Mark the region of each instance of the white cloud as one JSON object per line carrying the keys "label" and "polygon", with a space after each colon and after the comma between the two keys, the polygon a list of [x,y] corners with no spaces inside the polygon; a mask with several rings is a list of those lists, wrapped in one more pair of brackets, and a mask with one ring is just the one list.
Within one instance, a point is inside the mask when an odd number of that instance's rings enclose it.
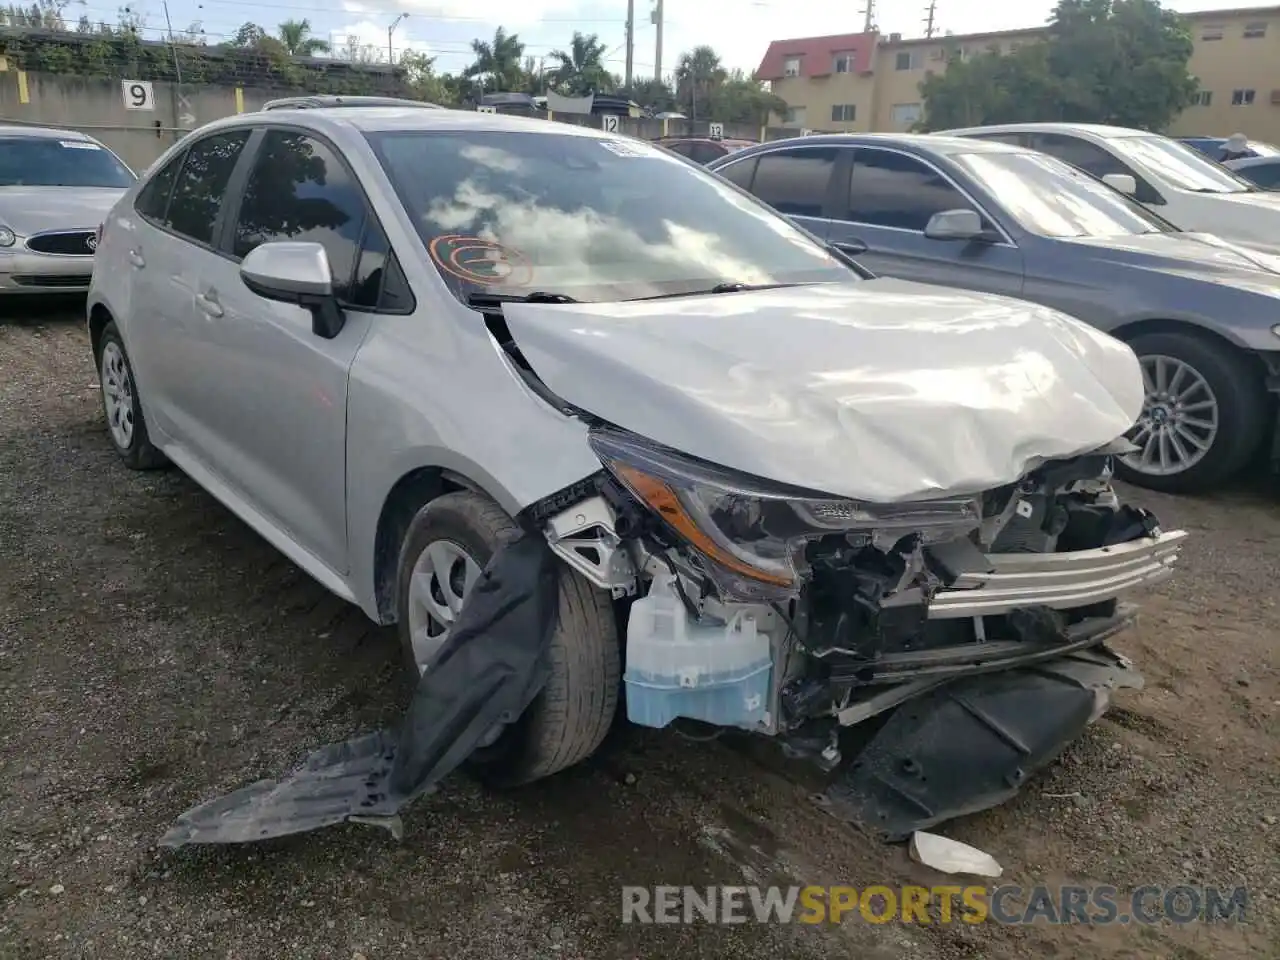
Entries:
{"label": "white cloud", "polygon": [[[344,50],[352,47],[367,49],[372,59],[383,61],[388,59],[388,23],[375,22],[367,18],[332,30],[328,36],[334,55],[342,56]],[[397,59],[406,50],[430,54],[431,48],[429,42],[415,38],[410,30],[406,29],[408,21],[402,21],[391,36],[392,50]]]}

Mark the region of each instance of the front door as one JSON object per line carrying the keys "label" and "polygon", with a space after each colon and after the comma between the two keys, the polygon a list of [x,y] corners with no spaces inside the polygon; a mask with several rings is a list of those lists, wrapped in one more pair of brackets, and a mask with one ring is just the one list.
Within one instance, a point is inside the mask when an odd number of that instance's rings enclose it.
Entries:
{"label": "front door", "polygon": [[[1021,294],[1023,283],[1023,261],[1021,253],[980,208],[936,168],[917,157],[894,150],[857,146],[848,166],[847,191],[830,225],[828,240],[853,254],[859,262],[878,275],[1015,296]],[[932,215],[957,208],[975,210],[982,218],[987,234],[978,240],[936,240],[925,237],[925,228]]]}
{"label": "front door", "polygon": [[[355,179],[332,147],[310,135],[283,128],[268,130],[257,148],[237,211],[222,242],[228,255],[202,277],[197,299],[213,312],[219,339],[218,372],[225,384],[222,404],[207,412],[219,462],[233,465],[233,481],[263,513],[336,574],[348,572],[346,525],[346,414],[349,370],[374,316],[359,309],[362,294],[357,272],[360,250],[381,232]],[[307,309],[261,298],[247,289],[239,275],[239,261],[260,243],[286,240],[319,242],[327,252],[337,298],[344,308],[345,324],[338,336],[329,340],[312,333],[312,316]]]}

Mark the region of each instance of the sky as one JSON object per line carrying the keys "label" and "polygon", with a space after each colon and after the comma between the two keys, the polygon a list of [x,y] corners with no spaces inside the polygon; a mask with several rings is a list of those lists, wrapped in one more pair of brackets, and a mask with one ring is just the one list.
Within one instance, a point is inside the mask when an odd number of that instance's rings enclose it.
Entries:
{"label": "sky", "polygon": [[[546,59],[553,50],[567,48],[574,31],[597,34],[608,50],[608,65],[622,75],[625,59],[626,0],[309,0],[167,0],[174,31],[199,21],[210,44],[232,36],[244,21],[254,21],[273,33],[281,21],[308,18],[315,35],[341,46],[350,39],[371,46],[384,60],[388,54],[388,25],[404,13],[391,38],[395,57],[408,47],[436,56],[438,71],[456,72],[471,62],[470,40],[489,39],[500,25],[526,44],[526,56]],[[665,0],[662,73],[669,75],[680,53],[702,43],[716,48],[726,66],[754,71],[771,40],[861,31],[865,2],[838,3],[833,0]],[[1054,5],[1053,0],[936,0],[936,28],[966,33],[1043,25]],[[908,37],[923,35],[928,0],[877,0],[876,22],[882,33],[899,32]],[[634,70],[637,77],[653,77],[655,70],[655,29],[650,20],[652,0],[635,0],[636,20]],[[144,18],[146,37],[164,38],[165,0],[137,0],[129,5]],[[1165,6],[1183,13],[1218,8],[1274,5],[1274,0],[1166,0]],[[116,21],[115,0],[73,0],[65,10],[68,20],[86,13],[92,20]]]}

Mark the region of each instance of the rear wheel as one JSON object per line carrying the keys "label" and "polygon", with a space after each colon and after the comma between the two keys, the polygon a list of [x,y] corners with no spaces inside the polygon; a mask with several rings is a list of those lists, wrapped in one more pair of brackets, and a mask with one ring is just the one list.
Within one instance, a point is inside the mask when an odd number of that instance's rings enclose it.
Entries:
{"label": "rear wheel", "polygon": [[[616,712],[621,656],[611,599],[574,571],[560,567],[558,613],[549,651],[551,674],[546,686],[518,721],[503,730],[493,743],[480,747],[467,766],[479,778],[493,785],[512,786],[545,777],[582,761],[598,747],[608,731]],[[401,554],[398,579],[398,627],[408,668],[418,677],[444,643],[466,597],[485,566],[504,541],[520,532],[517,524],[497,504],[469,491],[442,495],[420,510],[411,524]]]}
{"label": "rear wheel", "polygon": [[151,442],[142,409],[131,365],[122,339],[114,322],[109,322],[103,330],[99,346],[98,365],[103,404],[110,438],[119,456],[128,467],[138,470],[150,470],[165,466],[169,461]]}
{"label": "rear wheel", "polygon": [[1128,341],[1140,360],[1146,392],[1142,411],[1128,438],[1140,448],[1117,464],[1120,476],[1136,485],[1171,493],[1202,492],[1223,483],[1239,472],[1257,451],[1265,432],[1267,411],[1266,394],[1259,376],[1243,354],[1231,347],[1193,333],[1174,331],[1138,335]]}

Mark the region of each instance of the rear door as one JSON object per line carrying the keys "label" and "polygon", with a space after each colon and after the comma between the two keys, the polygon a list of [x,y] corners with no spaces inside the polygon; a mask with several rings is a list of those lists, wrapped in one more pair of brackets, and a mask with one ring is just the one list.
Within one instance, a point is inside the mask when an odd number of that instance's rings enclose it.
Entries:
{"label": "rear door", "polygon": [[[1021,252],[986,212],[937,167],[920,158],[884,147],[845,148],[851,155],[838,210],[827,238],[855,257],[875,274],[1017,296],[1023,290],[1023,262]],[[981,216],[986,234],[982,240],[961,241],[928,239],[923,232],[934,214],[959,209],[973,210]]]}
{"label": "rear door", "polygon": [[726,165],[719,172],[821,239],[827,238],[836,182],[835,173],[840,150],[832,146],[797,146],[770,151],[745,160]]}

